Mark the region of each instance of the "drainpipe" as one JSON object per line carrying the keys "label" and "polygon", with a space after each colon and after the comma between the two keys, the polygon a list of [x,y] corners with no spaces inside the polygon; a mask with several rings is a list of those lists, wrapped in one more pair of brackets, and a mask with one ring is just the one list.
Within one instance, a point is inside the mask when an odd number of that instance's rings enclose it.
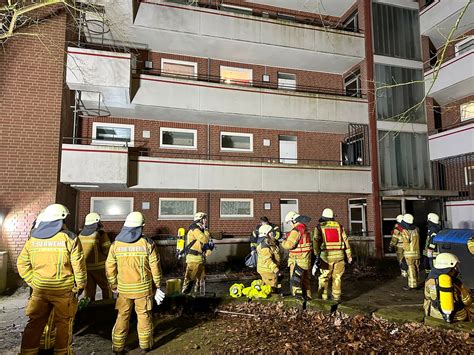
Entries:
{"label": "drainpipe", "polygon": [[383,254],[383,240],[381,218],[381,202],[380,197],[379,174],[378,149],[377,120],[375,106],[374,62],[373,53],[372,10],[372,0],[363,0],[365,25],[364,34],[365,32],[365,52],[367,72],[367,93],[368,103],[369,125],[369,135],[371,162],[372,196],[372,204],[374,208],[374,215],[375,249],[377,258],[382,258]]}

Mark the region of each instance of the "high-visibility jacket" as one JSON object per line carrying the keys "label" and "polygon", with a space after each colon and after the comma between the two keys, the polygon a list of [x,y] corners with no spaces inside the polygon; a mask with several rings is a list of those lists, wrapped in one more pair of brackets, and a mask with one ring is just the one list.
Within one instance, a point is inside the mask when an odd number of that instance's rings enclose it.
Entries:
{"label": "high-visibility jacket", "polygon": [[87,270],[99,270],[105,268],[105,263],[111,244],[107,233],[102,230],[100,230],[86,236],[79,234],[79,238],[83,247],[84,255],[86,262]]}
{"label": "high-visibility jacket", "polygon": [[431,253],[431,257],[435,258],[439,253],[437,249],[436,245],[433,240],[441,229],[440,226],[429,221],[428,224],[427,237],[425,242],[425,246],[423,250],[423,255],[427,256]]}
{"label": "high-visibility jacket", "polygon": [[314,231],[314,251],[315,255],[320,255],[321,259],[327,262],[337,262],[343,260],[345,255],[349,258],[352,256],[349,241],[342,225],[335,221],[326,221],[319,224]]}
{"label": "high-visibility jacket", "polygon": [[274,245],[269,245],[265,240],[258,245],[257,250],[257,256],[258,254],[257,263],[257,272],[261,273],[263,272],[278,273],[279,269],[280,261],[280,252],[278,246]]}
{"label": "high-visibility jacket", "polygon": [[295,263],[305,270],[309,269],[311,265],[311,238],[310,234],[307,230],[306,224],[301,223],[297,223],[294,227],[289,233],[287,239],[282,241],[281,246],[289,251],[289,255],[288,264],[290,265]]}
{"label": "high-visibility jacket", "polygon": [[74,233],[67,230],[61,230],[52,237],[43,239],[41,238],[30,237],[25,244],[17,260],[17,267],[20,275],[34,291],[38,293],[55,294],[60,294],[77,290],[85,287],[87,279],[86,267],[81,243]]}
{"label": "high-visibility jacket", "polygon": [[406,258],[416,259],[420,259],[420,255],[419,232],[418,228],[414,227],[413,229],[409,229],[403,228],[402,232],[404,256]]}
{"label": "high-visibility jacket", "polygon": [[467,244],[469,252],[474,255],[474,239],[470,239]]}
{"label": "high-visibility jacket", "polygon": [[397,223],[391,233],[392,237],[391,238],[390,245],[397,248],[403,248],[403,243],[402,232],[403,228]]}
{"label": "high-visibility jacket", "polygon": [[111,246],[105,265],[106,273],[108,281],[112,289],[117,289],[119,293],[128,298],[139,298],[149,296],[153,294],[153,283],[157,289],[160,287],[161,279],[161,271],[159,254],[153,240],[141,236],[137,241],[130,243],[116,240]]}
{"label": "high-visibility jacket", "polygon": [[[186,263],[204,263],[203,252],[203,246],[208,243],[210,239],[210,233],[206,230],[203,231],[198,224],[194,223],[190,227],[188,232],[186,236],[186,248],[188,249],[186,254]],[[209,250],[205,253],[209,254]]]}
{"label": "high-visibility jacket", "polygon": [[[252,250],[257,248],[258,245],[260,240],[259,233],[259,229],[262,225],[258,224],[252,234],[250,241],[251,243],[250,245]],[[272,230],[273,236],[276,241],[280,241],[281,237],[281,231],[279,226],[275,225],[276,224],[269,223],[269,224],[272,228]]]}

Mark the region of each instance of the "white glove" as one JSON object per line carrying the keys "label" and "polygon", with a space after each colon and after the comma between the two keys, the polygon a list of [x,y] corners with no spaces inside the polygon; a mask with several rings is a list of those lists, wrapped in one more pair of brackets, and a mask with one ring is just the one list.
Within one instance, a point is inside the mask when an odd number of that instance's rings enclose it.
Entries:
{"label": "white glove", "polygon": [[157,289],[154,298],[158,306],[159,305],[163,302],[163,301],[165,297],[165,293],[159,289]]}
{"label": "white glove", "polygon": [[317,262],[315,262],[312,268],[312,276],[315,276],[317,272],[318,268]]}

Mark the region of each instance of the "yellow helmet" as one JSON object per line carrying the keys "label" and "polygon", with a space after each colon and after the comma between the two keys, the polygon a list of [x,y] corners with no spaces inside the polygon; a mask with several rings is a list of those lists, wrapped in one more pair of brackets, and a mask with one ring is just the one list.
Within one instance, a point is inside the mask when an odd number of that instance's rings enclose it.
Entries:
{"label": "yellow helmet", "polygon": [[50,222],[59,220],[63,220],[69,215],[69,211],[64,205],[60,204],[52,204],[45,208],[41,216],[41,222]]}
{"label": "yellow helmet", "polygon": [[244,288],[244,285],[240,283],[236,283],[232,285],[229,290],[229,295],[234,298],[238,298],[242,296],[242,292]]}
{"label": "yellow helmet", "polygon": [[440,223],[440,219],[439,215],[438,215],[435,213],[429,213],[427,217],[427,220],[435,224],[439,224]]}
{"label": "yellow helmet", "polygon": [[98,213],[92,212],[88,214],[87,214],[85,218],[85,225],[91,225],[97,223],[101,220],[101,216]]}
{"label": "yellow helmet", "polygon": [[207,214],[203,212],[197,212],[194,216],[193,220],[196,222],[197,222],[205,218],[207,218]]}
{"label": "yellow helmet", "polygon": [[330,219],[334,218],[334,214],[333,210],[329,208],[325,208],[322,213],[322,217],[325,218]]}
{"label": "yellow helmet", "polygon": [[453,254],[449,253],[441,253],[435,258],[434,263],[434,267],[437,269],[441,269],[452,268],[456,266],[460,262],[457,256]]}
{"label": "yellow helmet", "polygon": [[404,215],[402,220],[407,223],[409,224],[413,224],[414,223],[414,219],[413,215],[409,214],[406,214]]}
{"label": "yellow helmet", "polygon": [[267,236],[272,230],[273,229],[271,225],[265,224],[266,225],[262,225],[258,230],[259,236]]}
{"label": "yellow helmet", "polygon": [[399,214],[401,215],[397,215],[396,219],[397,223],[401,223],[403,219],[403,215]]}
{"label": "yellow helmet", "polygon": [[289,211],[291,212],[288,212],[285,218],[285,223],[292,222],[294,222],[296,218],[300,216],[299,214],[294,211]]}
{"label": "yellow helmet", "polygon": [[145,221],[144,217],[142,213],[137,211],[136,211],[129,213],[127,217],[124,224],[125,227],[140,227],[144,225]]}

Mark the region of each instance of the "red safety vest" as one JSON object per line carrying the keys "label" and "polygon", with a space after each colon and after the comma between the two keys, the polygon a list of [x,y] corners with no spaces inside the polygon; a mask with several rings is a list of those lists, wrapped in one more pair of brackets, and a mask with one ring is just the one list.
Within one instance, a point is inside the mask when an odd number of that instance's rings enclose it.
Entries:
{"label": "red safety vest", "polygon": [[292,230],[296,230],[300,235],[300,237],[297,246],[293,249],[288,252],[291,254],[299,254],[311,252],[312,247],[311,242],[311,237],[309,232],[308,232],[305,224],[300,223],[300,224],[295,225],[297,226]]}
{"label": "red safety vest", "polygon": [[327,221],[323,226],[319,225],[318,228],[322,236],[323,240],[322,250],[344,250],[345,248],[344,239],[343,241],[342,232],[343,232],[342,227],[338,222],[332,221]]}

